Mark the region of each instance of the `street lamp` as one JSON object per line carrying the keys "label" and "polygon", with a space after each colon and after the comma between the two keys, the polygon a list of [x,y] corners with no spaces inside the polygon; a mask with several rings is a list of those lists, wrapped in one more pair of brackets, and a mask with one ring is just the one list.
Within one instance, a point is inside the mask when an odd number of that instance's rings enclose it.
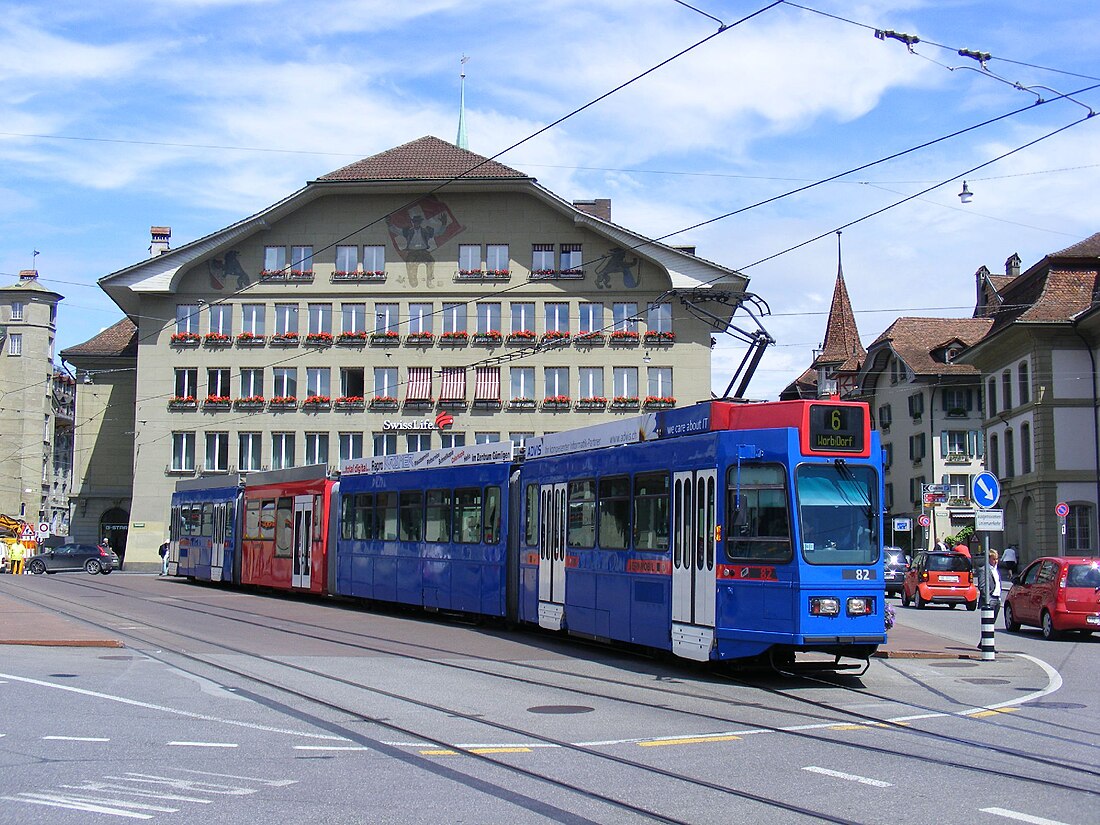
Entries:
{"label": "street lamp", "polygon": [[971,202],[973,195],[969,189],[966,181],[963,182],[962,191],[957,195],[963,204],[967,204]]}

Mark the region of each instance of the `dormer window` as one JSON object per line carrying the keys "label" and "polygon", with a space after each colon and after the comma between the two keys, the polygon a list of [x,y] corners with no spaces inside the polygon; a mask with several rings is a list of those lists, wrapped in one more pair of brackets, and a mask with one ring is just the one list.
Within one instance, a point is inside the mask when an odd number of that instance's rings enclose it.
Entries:
{"label": "dormer window", "polygon": [[959,347],[949,347],[945,352],[945,363],[952,363],[959,353],[961,351]]}

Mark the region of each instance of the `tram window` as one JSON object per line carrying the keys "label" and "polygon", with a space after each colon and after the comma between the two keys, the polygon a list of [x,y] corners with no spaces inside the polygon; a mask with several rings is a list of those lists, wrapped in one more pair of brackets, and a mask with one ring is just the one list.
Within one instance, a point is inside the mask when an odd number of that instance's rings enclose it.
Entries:
{"label": "tram window", "polygon": [[484,519],[486,543],[495,544],[500,541],[501,517],[501,495],[500,488],[496,486],[490,486],[485,489],[485,515]]}
{"label": "tram window", "polygon": [[451,496],[449,490],[428,490],[426,496],[426,519],[425,540],[431,542],[449,542],[451,534]]}
{"label": "tram window", "polygon": [[374,525],[374,494],[359,494],[354,497],[354,511],[352,533],[352,538],[358,541],[373,540],[375,536]]}
{"label": "tram window", "polygon": [[666,552],[669,548],[669,523],[670,519],[669,500],[670,490],[668,472],[636,473],[634,481],[634,549]]}
{"label": "tram window", "polygon": [[213,503],[206,503],[202,505],[201,518],[201,535],[205,537],[211,537],[213,533]]}
{"label": "tram window", "polygon": [[261,502],[258,500],[251,500],[246,502],[246,510],[244,532],[244,538],[249,539],[257,539],[261,537],[260,532],[260,514]]}
{"label": "tram window", "polygon": [[742,465],[740,472],[740,486],[741,506],[739,514],[737,506],[738,479],[736,466],[730,468],[727,481],[727,539],[726,554],[729,559],[786,562],[791,560],[791,542],[785,471],[781,465]]}
{"label": "tram window", "polygon": [[340,538],[343,540],[348,540],[352,538],[352,527],[354,519],[354,496],[350,495],[341,496],[340,525]]}
{"label": "tram window", "polygon": [[453,540],[457,543],[480,543],[482,534],[482,492],[480,488],[455,489],[454,498],[454,533]]}
{"label": "tram window", "polygon": [[527,546],[534,546],[538,545],[539,521],[539,512],[538,508],[539,498],[539,490],[537,484],[531,483],[525,486],[524,509],[524,541]]}
{"label": "tram window", "polygon": [[398,498],[396,492],[376,493],[376,523],[375,538],[382,540],[396,540],[398,536]]}
{"label": "tram window", "polygon": [[322,495],[313,495],[312,538],[313,541],[320,541],[322,536],[322,526],[323,522],[322,515]]}
{"label": "tram window", "polygon": [[593,548],[595,541],[595,513],[596,509],[595,480],[587,480],[568,482],[567,525],[567,546],[575,548]]}
{"label": "tram window", "polygon": [[187,534],[193,536],[201,535],[201,505],[193,505],[190,509],[186,511],[187,517],[186,522]]}
{"label": "tram window", "polygon": [[259,539],[269,541],[274,540],[276,523],[276,509],[274,500],[262,500],[261,513],[259,524],[260,530]]}
{"label": "tram window", "polygon": [[628,476],[608,478],[600,478],[599,485],[598,514],[599,518],[599,546],[604,549],[622,550],[627,548],[630,523],[630,481]]}
{"label": "tram window", "polygon": [[827,464],[805,464],[797,467],[796,484],[801,531],[802,554],[808,563],[829,565],[850,564],[870,564],[878,561],[880,540],[877,535],[879,516],[877,493],[879,482],[873,469],[867,466],[851,465],[838,462]]}
{"label": "tram window", "polygon": [[294,527],[293,520],[293,499],[289,497],[280,497],[278,501],[275,516],[275,545],[274,556],[289,558],[292,554]]}
{"label": "tram window", "polygon": [[423,503],[423,493],[418,490],[401,492],[399,496],[399,509],[400,513],[399,534],[398,538],[403,541],[422,541]]}

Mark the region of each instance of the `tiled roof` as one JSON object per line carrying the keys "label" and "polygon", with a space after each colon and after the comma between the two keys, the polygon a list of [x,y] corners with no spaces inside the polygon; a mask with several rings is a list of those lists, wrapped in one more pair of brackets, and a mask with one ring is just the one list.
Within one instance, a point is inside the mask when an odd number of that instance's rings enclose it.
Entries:
{"label": "tiled roof", "polygon": [[970,346],[983,338],[989,331],[993,323],[991,318],[939,318],[901,317],[889,326],[871,345],[870,349],[874,351],[881,346],[889,345],[902,361],[917,375],[966,374],[978,372],[976,368],[968,364],[946,363],[933,357],[932,353],[957,339],[965,346]]}
{"label": "tiled roof", "polygon": [[838,273],[833,295],[822,351],[814,361],[814,368],[823,364],[840,364],[839,370],[858,370],[861,362],[866,353],[860,341],[858,330],[842,273]]}
{"label": "tiled roof", "polygon": [[350,164],[318,178],[319,181],[359,181],[434,180],[462,177],[467,179],[490,178],[531,179],[528,175],[432,136],[426,136]]}
{"label": "tiled roof", "polygon": [[137,328],[129,318],[124,318],[87,341],[69,348],[61,352],[62,357],[78,356],[137,357],[137,341],[138,333]]}
{"label": "tiled roof", "polygon": [[817,394],[817,371],[811,367],[805,370],[799,377],[785,388],[780,394],[780,400],[795,400],[803,398],[815,398]]}
{"label": "tiled roof", "polygon": [[1056,253],[1053,253],[1047,257],[1074,257],[1078,258],[1087,257],[1100,258],[1100,232],[1089,237]]}

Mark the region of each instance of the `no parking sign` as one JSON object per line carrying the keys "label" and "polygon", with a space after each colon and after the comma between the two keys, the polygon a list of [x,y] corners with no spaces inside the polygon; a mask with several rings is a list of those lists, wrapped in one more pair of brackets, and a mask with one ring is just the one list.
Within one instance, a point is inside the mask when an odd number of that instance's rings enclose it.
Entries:
{"label": "no parking sign", "polygon": [[1055,508],[1055,512],[1058,517],[1063,518],[1067,518],[1069,511],[1069,505],[1065,502],[1059,502]]}

